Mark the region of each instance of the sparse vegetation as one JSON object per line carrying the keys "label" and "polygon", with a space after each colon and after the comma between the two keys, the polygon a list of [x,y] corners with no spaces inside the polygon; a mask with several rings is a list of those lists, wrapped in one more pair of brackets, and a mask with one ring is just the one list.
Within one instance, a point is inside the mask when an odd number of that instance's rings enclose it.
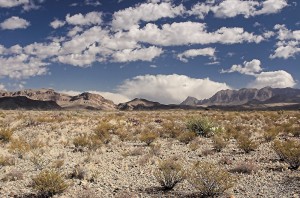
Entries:
{"label": "sparse vegetation", "polygon": [[0,141],[2,141],[6,143],[10,141],[14,131],[12,129],[6,128],[1,128],[0,131]]}
{"label": "sparse vegetation", "polygon": [[200,193],[202,197],[214,197],[222,194],[228,189],[234,186],[234,180],[232,176],[226,171],[221,168],[216,166],[216,165],[209,163],[199,162],[194,165],[192,174],[188,177],[190,177],[189,181]]}
{"label": "sparse vegetation", "polygon": [[300,164],[300,142],[296,140],[288,140],[283,142],[279,141],[275,141],[273,145],[273,148],[280,158],[281,159],[287,163],[289,164],[289,168],[293,170],[295,170],[299,168]]}
{"label": "sparse vegetation", "polygon": [[139,138],[141,142],[147,143],[145,144],[148,146],[153,142],[159,137],[157,133],[153,131],[150,131],[146,130],[141,133]]}
{"label": "sparse vegetation", "polygon": [[187,119],[186,125],[187,129],[192,132],[196,133],[198,135],[206,137],[210,137],[220,130],[220,128],[215,125],[209,118],[205,117],[206,118],[192,118],[188,120]]}
{"label": "sparse vegetation", "polygon": [[168,159],[170,160],[161,161],[158,166],[158,168],[154,174],[154,175],[156,179],[163,189],[164,190],[170,190],[174,188],[177,184],[185,179],[185,173],[181,165],[177,162],[171,159]]}
{"label": "sparse vegetation", "polygon": [[256,142],[252,139],[251,140],[251,136],[247,134],[243,133],[241,134],[237,137],[237,141],[238,147],[239,148],[245,152],[246,153],[248,153],[255,150],[257,147],[258,146]]}
{"label": "sparse vegetation", "polygon": [[216,135],[213,137],[213,147],[217,152],[221,152],[221,150],[225,148],[227,144],[227,142],[222,136]]}
{"label": "sparse vegetation", "polygon": [[32,179],[32,188],[38,192],[40,196],[45,197],[50,197],[56,194],[58,194],[64,192],[68,187],[68,185],[64,178],[64,176],[60,173],[54,170],[45,170],[41,172],[36,176]]}

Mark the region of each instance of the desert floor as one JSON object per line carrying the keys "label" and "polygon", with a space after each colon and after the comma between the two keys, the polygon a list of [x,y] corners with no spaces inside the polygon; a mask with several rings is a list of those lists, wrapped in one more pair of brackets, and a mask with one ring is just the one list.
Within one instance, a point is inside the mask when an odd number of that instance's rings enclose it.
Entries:
{"label": "desert floor", "polygon": [[[290,164],[283,160],[274,150],[274,142],[279,141],[284,142],[289,140],[299,143],[300,111],[261,112],[257,111],[243,112],[199,111],[170,110],[166,111],[103,112],[97,111],[0,111],[0,197],[42,197],[46,195],[34,185],[34,179],[43,171],[50,170],[60,174],[67,186],[52,197],[117,197],[121,198],[148,197],[200,197],[201,193],[191,180],[196,162],[208,162],[228,172],[234,181],[234,186],[217,196],[224,197],[272,197],[280,198],[287,197],[300,198],[300,169],[290,170]],[[163,191],[155,176],[160,163],[167,159],[179,164],[186,174],[186,178],[175,186],[172,190]],[[187,126],[190,120],[202,120],[210,124],[208,134],[192,135]],[[249,151],[245,152],[238,142],[240,137],[247,137],[244,143],[251,147]],[[216,149],[218,145],[222,147],[220,152]],[[216,136],[222,138],[217,141]]]}

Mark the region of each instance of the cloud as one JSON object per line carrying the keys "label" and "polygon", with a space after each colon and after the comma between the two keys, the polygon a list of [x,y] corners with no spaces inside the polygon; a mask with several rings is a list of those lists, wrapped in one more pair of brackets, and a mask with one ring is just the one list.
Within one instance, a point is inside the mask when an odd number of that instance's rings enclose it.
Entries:
{"label": "cloud", "polygon": [[227,73],[238,72],[242,74],[253,75],[262,71],[261,65],[261,61],[256,59],[253,59],[253,60],[249,62],[246,61],[242,64],[244,65],[233,65],[230,69],[226,70],[222,70],[221,73]]}
{"label": "cloud", "polygon": [[[98,94],[109,100],[111,100],[116,104],[127,102],[130,100],[129,98],[125,96],[118,93],[107,92],[97,91],[85,91],[87,92],[95,94]],[[73,96],[81,94],[83,92],[78,91],[74,91],[70,90],[69,91],[65,90],[61,91],[58,91],[58,92],[67,94]]]}
{"label": "cloud", "polygon": [[259,15],[272,14],[280,12],[284,8],[288,6],[287,0],[266,0],[262,1],[246,0],[225,0],[221,1],[207,1],[204,3],[197,3],[187,12],[191,15],[196,15],[199,19],[204,19],[209,12],[213,13],[215,17],[222,18],[231,18],[236,16],[241,15],[247,18]]}
{"label": "cloud", "polygon": [[65,25],[66,22],[65,21],[61,21],[61,20],[56,19],[50,23],[50,26],[55,29],[59,28]]}
{"label": "cloud", "polygon": [[29,0],[0,0],[0,7],[7,8],[15,7],[18,6],[26,4],[30,3],[29,2]]}
{"label": "cloud", "polygon": [[291,74],[285,71],[281,70],[278,71],[262,72],[259,74],[255,75],[256,79],[247,86],[257,88],[262,88],[268,86],[275,88],[280,88],[293,87],[297,84],[296,83]]}
{"label": "cloud", "polygon": [[6,77],[6,76],[13,79],[21,79],[30,77],[34,76],[43,75],[47,74],[48,71],[46,67],[48,64],[44,62],[37,58],[31,57],[25,54],[20,54],[18,55],[6,57],[1,57],[0,55],[0,62],[1,68],[0,73],[0,77]]}
{"label": "cloud", "polygon": [[210,80],[209,78],[201,79],[191,78],[187,76],[183,75],[171,74],[173,75],[151,75],[137,76],[131,79],[124,80],[126,81],[118,87],[118,92],[130,98],[144,98],[149,100],[156,101],[166,104],[173,103],[180,103],[189,96],[195,97],[199,99],[209,98],[218,91],[225,89],[229,89],[230,87],[224,83],[215,82]]}
{"label": "cloud", "polygon": [[270,56],[271,59],[278,58],[288,59],[289,58],[294,57],[298,54],[300,53],[300,30],[290,31],[292,30],[287,29],[285,25],[282,25],[278,24],[274,26],[274,29],[277,30],[277,37],[278,41],[276,44],[276,48],[273,55],[272,53]]}
{"label": "cloud", "polygon": [[96,6],[94,7],[101,5],[100,1],[96,0],[86,0],[84,1],[85,5]]}
{"label": "cloud", "polygon": [[102,13],[100,12],[90,12],[85,15],[81,14],[81,13],[70,16],[70,14],[67,14],[66,19],[66,21],[68,24],[82,26],[99,25],[102,23]]}
{"label": "cloud", "polygon": [[4,84],[0,84],[0,91],[6,91],[5,85]]}
{"label": "cloud", "polygon": [[29,22],[26,20],[22,18],[16,17],[18,16],[14,16],[12,17],[7,19],[0,24],[1,29],[5,30],[5,29],[9,30],[20,29],[26,29],[29,25],[30,27],[30,22]]}
{"label": "cloud", "polygon": [[208,56],[212,58],[213,59],[215,59],[215,52],[216,52],[215,48],[212,48],[208,47],[210,48],[196,49],[192,49],[185,51],[184,52],[177,55],[178,59],[184,62],[188,62],[188,60],[189,58],[193,58],[199,56]]}
{"label": "cloud", "polygon": [[209,44],[214,43],[231,44],[247,42],[252,42],[259,43],[264,40],[263,36],[257,35],[252,34],[254,33],[245,32],[243,28],[236,27],[232,28],[223,27],[219,29],[214,32],[208,32],[207,28],[205,23],[200,23],[187,21],[187,22],[174,23],[170,24],[165,24],[160,28],[155,24],[148,23],[144,28],[140,29],[134,26],[130,29],[128,33],[123,33],[123,37],[128,39],[128,37],[134,40],[155,45],[168,46],[184,45],[193,44]]}
{"label": "cloud", "polygon": [[123,30],[128,30],[133,26],[138,25],[140,21],[144,21],[147,22],[151,21],[155,21],[159,19],[168,17],[169,18],[173,18],[177,16],[182,15],[185,9],[184,9],[183,5],[175,6],[170,3],[166,3],[164,2],[159,4],[155,3],[147,3],[141,4],[135,7],[130,7],[123,10],[118,11],[113,14],[113,18],[112,25],[113,29],[120,30],[125,29]]}
{"label": "cloud", "polygon": [[160,48],[153,46],[151,46],[147,48],[135,49],[125,49],[121,51],[118,51],[112,55],[114,61],[119,62],[128,62],[140,60],[145,61],[151,61],[155,58],[159,56],[163,53],[163,50]]}

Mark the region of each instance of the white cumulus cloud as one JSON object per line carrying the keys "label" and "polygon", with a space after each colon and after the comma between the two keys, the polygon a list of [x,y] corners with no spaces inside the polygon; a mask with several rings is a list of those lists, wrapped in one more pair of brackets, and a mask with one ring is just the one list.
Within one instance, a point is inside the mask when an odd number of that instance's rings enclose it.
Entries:
{"label": "white cumulus cloud", "polygon": [[197,49],[193,49],[187,50],[182,53],[178,54],[177,56],[179,59],[180,60],[184,62],[188,62],[189,57],[190,58],[193,58],[199,56],[208,56],[212,58],[213,59],[215,59],[215,52],[216,52],[215,48],[212,48],[208,47],[210,48]]}
{"label": "white cumulus cloud", "polygon": [[293,87],[297,84],[291,74],[287,72],[282,70],[277,70],[279,71],[262,72],[259,74],[255,75],[256,79],[247,86],[257,88],[262,88],[268,86],[275,88],[280,88]]}
{"label": "white cumulus cloud", "polygon": [[170,3],[164,3],[166,2],[158,4],[156,3],[147,3],[141,4],[136,7],[131,7],[115,12],[113,16],[112,27],[115,29],[121,29],[128,30],[133,26],[138,25],[140,21],[144,21],[147,22],[151,21],[155,21],[161,18],[167,18],[165,17],[173,18],[177,16],[182,14],[184,12],[184,8],[183,5],[175,6]]}
{"label": "white cumulus cloud", "polygon": [[61,21],[61,20],[56,19],[50,23],[50,26],[55,29],[59,28],[65,25],[66,22],[65,21]]}
{"label": "white cumulus cloud", "polygon": [[7,8],[15,7],[17,6],[24,5],[29,3],[29,0],[0,0],[0,7]]}
{"label": "white cumulus cloud", "polygon": [[183,75],[171,74],[173,75],[151,75],[137,76],[131,79],[127,79],[124,83],[119,86],[118,92],[130,98],[144,98],[149,100],[156,101],[166,104],[175,103],[177,104],[180,103],[189,96],[193,96],[199,99],[209,98],[218,91],[225,89],[229,89],[230,87],[224,83],[221,83],[213,81],[208,78],[202,79],[193,78]]}
{"label": "white cumulus cloud", "polygon": [[22,18],[16,17],[18,16],[14,16],[12,17],[7,19],[0,24],[1,29],[5,30],[5,29],[9,30],[20,29],[26,29],[29,25],[30,27],[30,22],[29,22],[26,20]]}
{"label": "white cumulus cloud", "polygon": [[118,51],[111,56],[113,56],[113,60],[117,62],[128,62],[140,60],[145,61],[151,61],[155,58],[159,56],[163,53],[163,50],[160,48],[153,46],[151,46],[147,48],[135,49],[125,49],[121,51]]}
{"label": "white cumulus cloud", "polygon": [[81,13],[70,16],[70,14],[67,14],[66,19],[66,21],[68,24],[80,26],[96,25],[100,25],[102,22],[102,13],[100,12],[90,12],[85,15],[81,14]]}
{"label": "white cumulus cloud", "polygon": [[0,84],[0,91],[6,91],[5,85],[4,84]]}
{"label": "white cumulus cloud", "polygon": [[251,62],[244,61],[243,65],[233,65],[230,69],[226,70],[222,70],[221,73],[227,73],[238,72],[242,74],[253,75],[262,71],[261,65],[261,61],[256,59],[251,60],[253,61],[249,61]]}

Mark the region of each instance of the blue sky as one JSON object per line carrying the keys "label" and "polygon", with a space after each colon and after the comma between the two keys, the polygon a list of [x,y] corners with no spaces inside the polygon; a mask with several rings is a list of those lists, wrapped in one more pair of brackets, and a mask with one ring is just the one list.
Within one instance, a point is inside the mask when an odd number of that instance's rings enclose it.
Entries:
{"label": "blue sky", "polygon": [[88,91],[100,94],[116,103],[139,97],[166,103],[179,103],[189,95],[201,99],[209,97],[221,89],[260,88],[267,86],[276,87],[292,87],[299,88],[300,71],[298,58],[300,53],[300,17],[299,6],[295,0],[206,0],[201,1],[185,0],[147,0],[143,1],[129,0],[84,0],[80,1],[68,0],[0,0],[0,89],[13,90],[33,88],[53,88],[58,91],[74,94],[84,91]]}

